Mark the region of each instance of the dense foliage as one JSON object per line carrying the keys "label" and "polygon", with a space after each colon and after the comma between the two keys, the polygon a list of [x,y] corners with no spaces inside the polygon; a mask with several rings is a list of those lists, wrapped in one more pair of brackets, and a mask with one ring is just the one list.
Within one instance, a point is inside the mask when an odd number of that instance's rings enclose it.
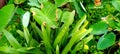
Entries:
{"label": "dense foliage", "polygon": [[0,9],[0,54],[111,54],[119,54],[120,52],[120,6],[120,0],[6,0],[6,5]]}

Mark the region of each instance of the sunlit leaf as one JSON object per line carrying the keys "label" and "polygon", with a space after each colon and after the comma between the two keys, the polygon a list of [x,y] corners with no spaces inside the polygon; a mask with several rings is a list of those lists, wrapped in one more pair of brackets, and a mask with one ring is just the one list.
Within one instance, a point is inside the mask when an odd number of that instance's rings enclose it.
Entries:
{"label": "sunlit leaf", "polygon": [[59,46],[57,44],[56,49],[56,54],[57,54],[61,53],[59,51]]}
{"label": "sunlit leaf", "polygon": [[61,21],[68,25],[71,25],[73,23],[74,19],[75,11],[70,12],[72,13],[68,12],[65,12],[64,11],[63,16],[61,20]]}
{"label": "sunlit leaf", "polygon": [[[33,18],[38,22],[38,24],[42,25],[42,24],[44,24],[44,26],[48,26],[53,28],[57,28],[58,27],[58,19],[59,19],[59,15],[61,15],[62,12],[59,9],[57,9],[57,7],[54,4],[48,2],[43,4],[44,5],[43,9],[40,10],[40,9],[37,8],[32,8],[30,9],[33,14]],[[51,15],[51,14],[53,14]],[[58,14],[60,14],[58,15]],[[57,10],[58,10],[58,11]],[[56,11],[57,11],[57,12]],[[56,15],[57,14],[57,15]]]}
{"label": "sunlit leaf", "polygon": [[56,46],[62,39],[64,35],[69,28],[69,26],[73,23],[74,19],[75,11],[71,11],[73,12],[64,12],[62,17],[61,21],[64,22],[63,28],[61,30],[58,34],[54,42],[54,47],[56,47]]}
{"label": "sunlit leaf", "polygon": [[0,53],[3,52],[3,54],[6,53],[14,53],[15,51],[15,49],[7,46],[4,46],[0,47]]}
{"label": "sunlit leaf", "polygon": [[53,52],[51,51],[52,47],[50,41],[50,37],[48,37],[47,32],[44,26],[43,25],[41,26],[42,30],[43,40],[45,44],[47,54],[51,54]]}
{"label": "sunlit leaf", "polygon": [[14,5],[13,4],[9,4],[11,5],[8,5],[4,7],[0,10],[0,30],[1,32],[3,28],[4,30],[4,28],[8,23],[11,19],[14,13],[15,9]]}
{"label": "sunlit leaf", "polygon": [[31,38],[29,31],[27,27],[22,28],[24,29],[24,36],[28,45],[30,44]]}
{"label": "sunlit leaf", "polygon": [[92,31],[92,29],[91,28],[87,30],[84,28],[83,30],[79,30],[79,31],[74,33],[73,35],[64,49],[63,48],[62,54],[67,54],[71,49],[74,44],[79,41],[83,39],[86,35]]}
{"label": "sunlit leaf", "polygon": [[27,11],[23,16],[22,21],[23,26],[26,27],[28,26],[30,19],[30,12]]}

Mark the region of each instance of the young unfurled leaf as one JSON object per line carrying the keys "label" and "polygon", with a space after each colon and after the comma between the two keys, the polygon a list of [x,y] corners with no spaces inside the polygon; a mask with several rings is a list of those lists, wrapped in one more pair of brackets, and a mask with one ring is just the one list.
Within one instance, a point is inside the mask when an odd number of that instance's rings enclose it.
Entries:
{"label": "young unfurled leaf", "polygon": [[22,21],[23,26],[26,27],[28,26],[30,18],[30,12],[27,11],[23,16]]}
{"label": "young unfurled leaf", "polygon": [[8,23],[11,19],[13,15],[15,10],[15,6],[12,4],[6,6],[1,9],[0,10],[0,30],[1,32]]}
{"label": "young unfurled leaf", "polygon": [[114,33],[111,32],[111,33],[106,34],[102,36],[99,40],[97,45],[97,49],[102,50],[103,50],[113,45],[115,42],[116,37]]}

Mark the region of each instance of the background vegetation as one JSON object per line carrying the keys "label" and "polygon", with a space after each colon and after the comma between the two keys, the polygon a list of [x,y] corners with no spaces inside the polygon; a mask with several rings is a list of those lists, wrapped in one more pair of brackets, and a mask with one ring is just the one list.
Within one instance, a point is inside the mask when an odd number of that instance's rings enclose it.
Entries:
{"label": "background vegetation", "polygon": [[120,29],[120,0],[6,0],[6,5],[0,9],[0,54],[120,54]]}

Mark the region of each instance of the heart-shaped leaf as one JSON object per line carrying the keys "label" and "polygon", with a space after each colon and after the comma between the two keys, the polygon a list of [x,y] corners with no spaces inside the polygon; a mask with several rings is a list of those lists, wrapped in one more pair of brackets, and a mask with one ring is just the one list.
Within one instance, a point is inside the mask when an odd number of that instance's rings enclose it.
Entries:
{"label": "heart-shaped leaf", "polygon": [[116,37],[114,33],[110,32],[112,33],[108,33],[108,34],[102,36],[99,40],[97,45],[97,49],[102,50],[103,50],[113,45],[115,42]]}
{"label": "heart-shaped leaf", "polygon": [[61,21],[68,25],[71,25],[73,23],[74,19],[75,11],[70,12],[72,13],[68,12],[65,12],[64,11],[63,16],[61,20]]}
{"label": "heart-shaped leaf", "polygon": [[108,26],[105,22],[101,21],[97,23],[92,25],[91,28],[93,28],[92,34],[98,35],[106,33],[108,31],[107,27],[108,29]]}

